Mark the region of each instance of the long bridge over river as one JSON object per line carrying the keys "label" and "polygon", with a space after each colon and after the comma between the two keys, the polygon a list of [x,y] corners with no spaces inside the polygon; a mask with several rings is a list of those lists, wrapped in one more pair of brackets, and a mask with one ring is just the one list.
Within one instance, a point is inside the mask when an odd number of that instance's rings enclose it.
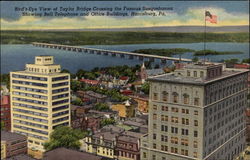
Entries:
{"label": "long bridge over river", "polygon": [[120,56],[121,58],[125,58],[126,55],[129,59],[139,58],[137,59],[142,60],[147,59],[152,62],[153,62],[157,59],[159,59],[162,63],[166,63],[167,60],[174,61],[178,61],[189,62],[193,61],[190,59],[178,58],[162,56],[145,54],[136,53],[120,51],[116,51],[100,49],[90,48],[74,46],[65,45],[55,44],[43,43],[33,42],[32,45],[38,47],[48,48],[64,50],[76,52],[81,52],[93,54],[102,55],[110,55],[114,57],[116,56]]}

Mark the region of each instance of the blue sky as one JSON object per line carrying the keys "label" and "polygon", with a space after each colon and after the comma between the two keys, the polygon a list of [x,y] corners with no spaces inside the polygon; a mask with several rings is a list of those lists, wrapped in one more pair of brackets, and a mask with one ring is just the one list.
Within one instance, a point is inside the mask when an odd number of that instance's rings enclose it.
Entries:
{"label": "blue sky", "polygon": [[[204,11],[209,10],[212,14],[216,14],[218,17],[218,24],[207,24],[213,26],[247,25],[249,25],[249,3],[246,1],[210,1],[191,1],[187,2],[183,1],[119,1],[93,1],[95,2],[87,1],[56,1],[52,2],[46,1],[41,2],[37,1],[1,1],[1,29],[69,29],[102,28],[119,28],[142,27],[167,26],[194,25],[204,25]],[[100,7],[110,7],[112,8],[117,6],[121,7],[125,6],[130,7],[144,7],[142,6],[151,7],[173,7],[173,11],[165,11],[165,16],[159,16],[155,17],[149,16],[135,16],[137,17],[130,16],[126,17],[108,16],[89,16],[67,17],[39,17],[21,16],[21,13],[15,11],[15,7],[52,7],[50,8],[59,7],[78,7],[76,6],[85,7],[89,7],[91,8],[95,6]],[[155,14],[159,14],[156,10]]]}

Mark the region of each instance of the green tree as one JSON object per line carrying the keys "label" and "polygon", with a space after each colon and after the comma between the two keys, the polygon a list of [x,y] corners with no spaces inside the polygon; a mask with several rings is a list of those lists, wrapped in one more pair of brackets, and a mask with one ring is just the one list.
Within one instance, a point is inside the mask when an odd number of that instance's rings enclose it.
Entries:
{"label": "green tree", "polygon": [[78,97],[71,103],[74,105],[82,106],[83,105],[83,101]]}
{"label": "green tree", "polygon": [[79,90],[82,90],[84,87],[84,83],[74,80],[72,80],[71,83],[71,90],[73,90],[75,92]]}
{"label": "green tree", "polygon": [[73,129],[67,126],[59,126],[51,133],[50,137],[50,141],[45,143],[44,146],[44,147],[46,150],[47,151],[52,150],[56,148],[63,147],[71,149],[79,149],[81,144],[79,141],[79,140],[83,138],[87,135],[87,131],[82,131],[75,129]]}
{"label": "green tree", "polygon": [[244,59],[243,58],[242,63],[250,63],[250,58],[246,58],[248,59]]}
{"label": "green tree", "polygon": [[239,62],[239,59],[234,59],[236,58],[232,59],[225,60],[225,63],[229,63],[236,64]]}
{"label": "green tree", "polygon": [[96,110],[101,111],[106,111],[110,110],[109,106],[107,104],[103,103],[96,103],[95,108]]}
{"label": "green tree", "polygon": [[101,121],[101,125],[102,127],[108,125],[112,125],[116,123],[115,119],[111,118],[106,118],[108,119],[104,119]]}
{"label": "green tree", "polygon": [[142,91],[146,94],[149,94],[149,90],[150,86],[149,82],[146,82],[142,85],[141,90]]}

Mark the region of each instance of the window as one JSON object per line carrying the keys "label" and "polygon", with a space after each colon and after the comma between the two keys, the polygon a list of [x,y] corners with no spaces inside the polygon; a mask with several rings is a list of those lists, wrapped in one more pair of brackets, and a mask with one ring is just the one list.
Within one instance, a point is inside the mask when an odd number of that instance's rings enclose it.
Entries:
{"label": "window", "polygon": [[200,71],[200,76],[201,78],[204,77],[204,72],[202,71]]}
{"label": "window", "polygon": [[181,145],[188,146],[188,139],[181,139]]}
{"label": "window", "polygon": [[153,143],[153,149],[156,149],[156,145],[157,144]]}
{"label": "window", "polygon": [[[161,150],[164,151],[168,151],[168,146],[165,145],[161,145]],[[164,158],[165,158],[165,157],[164,156]]]}
{"label": "window", "polygon": [[153,139],[156,139],[156,134],[154,132],[153,137]]}
{"label": "window", "polygon": [[182,113],[187,114],[189,114],[189,110],[187,109],[182,109]]}
{"label": "window", "polygon": [[194,120],[194,126],[198,126],[198,120]]}
{"label": "window", "polygon": [[161,135],[161,141],[163,142],[167,142],[168,141],[168,137],[164,135]]}
{"label": "window", "polygon": [[163,101],[167,102],[168,98],[168,93],[165,91],[163,91],[162,94],[162,101]]}
{"label": "window", "polygon": [[153,120],[157,120],[157,114],[153,114]]}
{"label": "window", "polygon": [[194,105],[197,105],[198,107],[199,103],[199,98],[194,98]]}
{"label": "window", "polygon": [[166,106],[162,106],[162,111],[168,111],[168,107]]}
{"label": "window", "polygon": [[198,115],[198,111],[196,109],[194,112],[194,115]]}
{"label": "window", "polygon": [[182,129],[182,135],[188,135],[188,129]]}
{"label": "window", "polygon": [[68,76],[64,76],[62,77],[58,77],[52,78],[52,81],[67,80],[68,78]]}
{"label": "window", "polygon": [[161,115],[161,121],[168,121],[168,116],[164,115]]}
{"label": "window", "polygon": [[161,126],[161,131],[163,131],[167,132],[168,130],[168,126],[162,125]]}
{"label": "window", "polygon": [[65,86],[69,84],[69,82],[61,82],[63,83],[58,83],[52,84],[52,87],[56,87]]}
{"label": "window", "polygon": [[153,100],[158,100],[158,94],[157,93],[153,93]]}
{"label": "window", "polygon": [[189,125],[189,119],[182,118],[182,124],[187,125]]}
{"label": "window", "polygon": [[194,131],[194,137],[198,137],[198,131]]}
{"label": "window", "polygon": [[183,103],[185,104],[189,104],[189,95],[187,94],[183,94]]}
{"label": "window", "polygon": [[171,117],[171,122],[176,123],[178,123],[178,117]]}
{"label": "window", "polygon": [[194,152],[193,154],[196,159],[197,157],[197,152]]}
{"label": "window", "polygon": [[190,74],[190,71],[188,69],[187,71],[187,75],[189,78]]}
{"label": "window", "polygon": [[143,158],[147,158],[147,156],[146,152],[143,152]]}
{"label": "window", "polygon": [[193,144],[194,148],[198,148],[198,142],[196,141],[194,141],[194,146]]}
{"label": "window", "polygon": [[178,113],[179,109],[175,107],[173,107],[172,106],[171,111],[174,112]]}
{"label": "window", "polygon": [[197,71],[194,71],[194,77],[197,77]]}
{"label": "window", "polygon": [[188,150],[181,149],[181,154],[187,156],[188,156]]}
{"label": "window", "polygon": [[174,153],[178,153],[178,148],[171,147],[171,152]]}
{"label": "window", "polygon": [[157,125],[155,124],[153,124],[153,129],[157,129]]}
{"label": "window", "polygon": [[153,110],[157,110],[157,105],[153,105]]}
{"label": "window", "polygon": [[171,133],[179,134],[178,133],[178,128],[174,127],[171,127]]}
{"label": "window", "polygon": [[172,95],[173,97],[173,101],[174,103],[178,103],[178,93],[174,92]]}
{"label": "window", "polygon": [[171,137],[171,143],[176,144],[178,144],[178,137]]}

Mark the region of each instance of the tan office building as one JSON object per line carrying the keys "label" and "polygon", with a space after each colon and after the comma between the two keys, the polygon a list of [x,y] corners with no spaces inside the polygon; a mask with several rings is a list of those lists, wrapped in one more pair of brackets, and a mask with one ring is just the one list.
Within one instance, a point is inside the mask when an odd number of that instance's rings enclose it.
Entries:
{"label": "tan office building", "polygon": [[245,134],[246,128],[244,118],[244,113],[247,103],[247,70],[225,69],[222,64],[213,64],[190,64],[181,69],[178,69],[174,72],[167,74],[149,78],[150,83],[149,114],[149,131],[148,135],[143,136],[141,142],[141,159],[146,160],[231,160],[239,155],[245,148]]}
{"label": "tan office building", "polygon": [[53,56],[35,56],[35,64],[26,64],[26,67],[24,71],[18,71],[10,73],[11,101],[11,131],[22,134],[28,136],[28,153],[32,154],[36,157],[40,157],[44,151],[43,144],[44,142],[49,140],[49,136],[52,131],[56,127],[60,125],[65,125],[70,126],[70,75],[67,73],[60,73],[61,69],[60,65],[54,64],[54,60]]}

